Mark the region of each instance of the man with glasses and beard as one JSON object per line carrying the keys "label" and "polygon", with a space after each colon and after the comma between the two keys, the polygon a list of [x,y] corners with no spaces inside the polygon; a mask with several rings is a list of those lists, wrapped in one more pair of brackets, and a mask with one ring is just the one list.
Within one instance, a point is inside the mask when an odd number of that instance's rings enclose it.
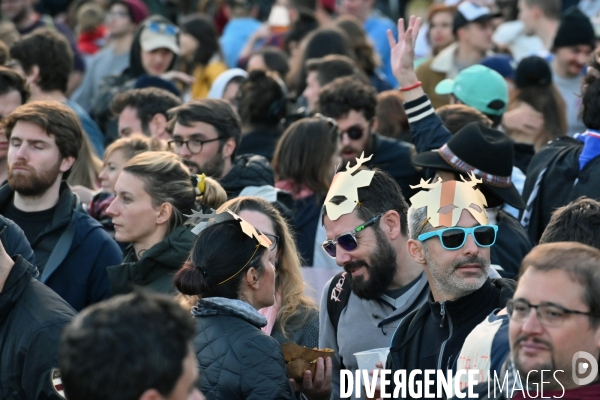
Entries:
{"label": "man with glasses and beard", "polygon": [[373,156],[367,166],[380,168],[391,175],[399,185],[404,195],[409,197],[415,192],[409,187],[418,183],[420,175],[411,162],[411,158],[415,151],[413,145],[395,139],[382,136],[377,133],[378,123],[375,113],[377,102],[377,93],[374,88],[353,77],[348,76],[339,78],[326,85],[320,90],[318,102],[320,113],[335,120],[338,124],[340,131],[340,154],[345,162],[352,162],[364,152],[366,156]]}
{"label": "man with glasses and beard", "polygon": [[[240,121],[232,106],[228,102],[218,99],[203,99],[191,101],[169,111],[169,123],[172,139],[168,142],[171,150],[175,152],[190,169],[193,174],[199,174],[203,173],[217,180],[227,193],[229,199],[244,195],[257,195],[268,199],[273,202],[273,198],[277,198],[276,205],[281,205],[282,209],[293,208],[293,200],[287,192],[279,191],[274,188],[274,172],[267,159],[259,155],[246,154],[235,156],[241,139],[241,130]],[[252,188],[262,189],[261,193],[251,192]],[[268,192],[271,196],[260,195]]]}
{"label": "man with glasses and beard", "polygon": [[0,187],[0,213],[15,222],[24,232],[34,251],[36,264],[40,274],[37,278],[63,297],[76,311],[107,298],[111,294],[106,267],[122,262],[122,254],[117,244],[104,230],[100,224],[87,214],[81,203],[65,180],[78,156],[83,140],[83,131],[77,116],[68,106],[52,101],[36,101],[20,106],[4,119],[3,123],[8,143],[8,184]]}
{"label": "man with glasses and beard", "polygon": [[[422,181],[418,188],[424,189],[410,199],[413,206],[408,210],[408,221],[410,236],[407,249],[414,260],[423,267],[428,280],[431,292],[427,303],[403,320],[392,338],[387,367],[393,370],[451,370],[455,372],[459,353],[468,334],[495,309],[504,307],[514,292],[514,282],[510,280],[489,278],[490,264],[490,247],[495,243],[498,227],[490,224],[485,209],[487,200],[477,187],[483,181],[470,174],[470,180],[444,182],[440,180],[433,183]],[[423,392],[438,393],[435,376],[428,390],[423,385]]]}
{"label": "man with glasses and beard", "polygon": [[362,165],[367,162],[368,158],[357,158],[357,165],[335,175],[325,201],[323,220],[327,239],[323,244],[323,250],[345,270],[328,281],[322,296],[319,331],[319,347],[334,349],[332,378],[333,392],[332,398],[340,398],[340,369],[353,371],[359,368],[354,353],[379,348],[389,347],[391,337],[402,318],[423,304],[429,292],[427,280],[422,267],[411,258],[407,250],[408,231],[406,214],[408,207],[398,184],[389,174],[378,169],[370,170]]}

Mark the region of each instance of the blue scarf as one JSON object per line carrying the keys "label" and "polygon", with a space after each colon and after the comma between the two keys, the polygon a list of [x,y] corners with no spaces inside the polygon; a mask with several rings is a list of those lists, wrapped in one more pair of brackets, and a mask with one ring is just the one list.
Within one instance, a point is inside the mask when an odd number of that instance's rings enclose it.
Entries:
{"label": "blue scarf", "polygon": [[581,172],[588,162],[597,157],[600,156],[600,131],[588,129],[584,134],[577,136],[577,140],[578,140],[584,143],[582,151],[579,157],[579,168]]}

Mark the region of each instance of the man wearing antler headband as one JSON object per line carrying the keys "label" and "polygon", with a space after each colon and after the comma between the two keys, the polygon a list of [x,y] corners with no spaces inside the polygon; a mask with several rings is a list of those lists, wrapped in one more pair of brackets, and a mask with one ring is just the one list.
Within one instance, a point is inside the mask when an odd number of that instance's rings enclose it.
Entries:
{"label": "man wearing antler headband", "polygon": [[407,250],[408,232],[406,215],[408,207],[400,188],[392,176],[378,169],[370,170],[363,166],[371,157],[364,158],[364,154],[356,159],[356,165],[336,174],[325,200],[323,220],[327,239],[322,245],[324,250],[344,271],[337,275],[326,285],[321,302],[319,334],[319,348],[334,348],[332,381],[334,393],[333,398],[339,398],[340,369],[355,370],[359,367],[354,353],[379,348],[388,348],[393,333],[403,317],[423,304],[429,293],[427,278],[423,273],[423,268],[410,255]]}
{"label": "man wearing antler headband", "polygon": [[[416,262],[423,266],[431,291],[429,301],[416,312],[404,319],[392,339],[388,368],[395,370],[455,370],[458,356],[467,335],[495,309],[503,308],[514,293],[515,281],[504,279],[490,279],[488,275],[490,268],[490,247],[495,244],[498,227],[490,224],[485,209],[487,202],[477,185],[483,182],[471,173],[468,180],[443,182],[439,180],[435,182],[423,181],[416,188],[424,189],[411,198],[412,207],[408,211],[409,234],[408,251]],[[437,387],[430,387],[428,392],[435,393]]]}

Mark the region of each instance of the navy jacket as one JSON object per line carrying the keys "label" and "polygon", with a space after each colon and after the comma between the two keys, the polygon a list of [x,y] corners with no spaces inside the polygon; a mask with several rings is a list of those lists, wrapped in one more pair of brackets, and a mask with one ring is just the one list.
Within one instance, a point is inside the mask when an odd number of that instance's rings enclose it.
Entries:
{"label": "navy jacket", "polygon": [[[35,279],[37,272],[36,268],[21,257],[13,257],[14,264],[0,293],[0,398],[4,400],[30,400],[47,399],[58,400],[63,399],[52,386],[52,374],[59,366],[59,350],[60,336],[64,327],[73,319],[76,313],[66,302],[50,289]],[[3,233],[3,243],[8,251],[6,239]]]}
{"label": "navy jacket", "polygon": [[413,165],[411,161],[413,154],[415,154],[415,147],[411,144],[387,137],[375,133],[373,136],[372,149],[373,158],[367,164],[368,168],[377,167],[387,172],[394,178],[401,188],[404,196],[407,201],[416,191],[410,188],[410,185],[416,185],[420,182],[421,175]]}
{"label": "navy jacket", "polygon": [[[82,206],[78,198],[64,181],[61,185],[60,196],[52,223],[31,243],[40,274],[39,279],[51,288],[70,304],[74,309],[79,311],[87,306],[108,298],[110,293],[110,287],[106,267],[122,263],[122,252],[114,240],[105,232],[100,223],[89,216]],[[49,258],[63,234],[71,227],[72,235],[64,244],[70,248],[61,256],[56,258],[48,265]],[[9,185],[4,185],[0,190],[0,209],[4,209],[8,201],[13,201],[14,192]]]}

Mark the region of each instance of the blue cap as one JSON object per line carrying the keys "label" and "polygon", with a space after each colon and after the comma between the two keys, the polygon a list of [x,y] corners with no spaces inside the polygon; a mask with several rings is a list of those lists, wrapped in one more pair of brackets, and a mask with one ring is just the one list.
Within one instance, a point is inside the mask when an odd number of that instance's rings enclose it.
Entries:
{"label": "blue cap", "polygon": [[500,54],[491,56],[484,59],[479,63],[499,73],[504,78],[515,80],[515,75],[516,63],[512,57],[508,55],[504,54]]}

